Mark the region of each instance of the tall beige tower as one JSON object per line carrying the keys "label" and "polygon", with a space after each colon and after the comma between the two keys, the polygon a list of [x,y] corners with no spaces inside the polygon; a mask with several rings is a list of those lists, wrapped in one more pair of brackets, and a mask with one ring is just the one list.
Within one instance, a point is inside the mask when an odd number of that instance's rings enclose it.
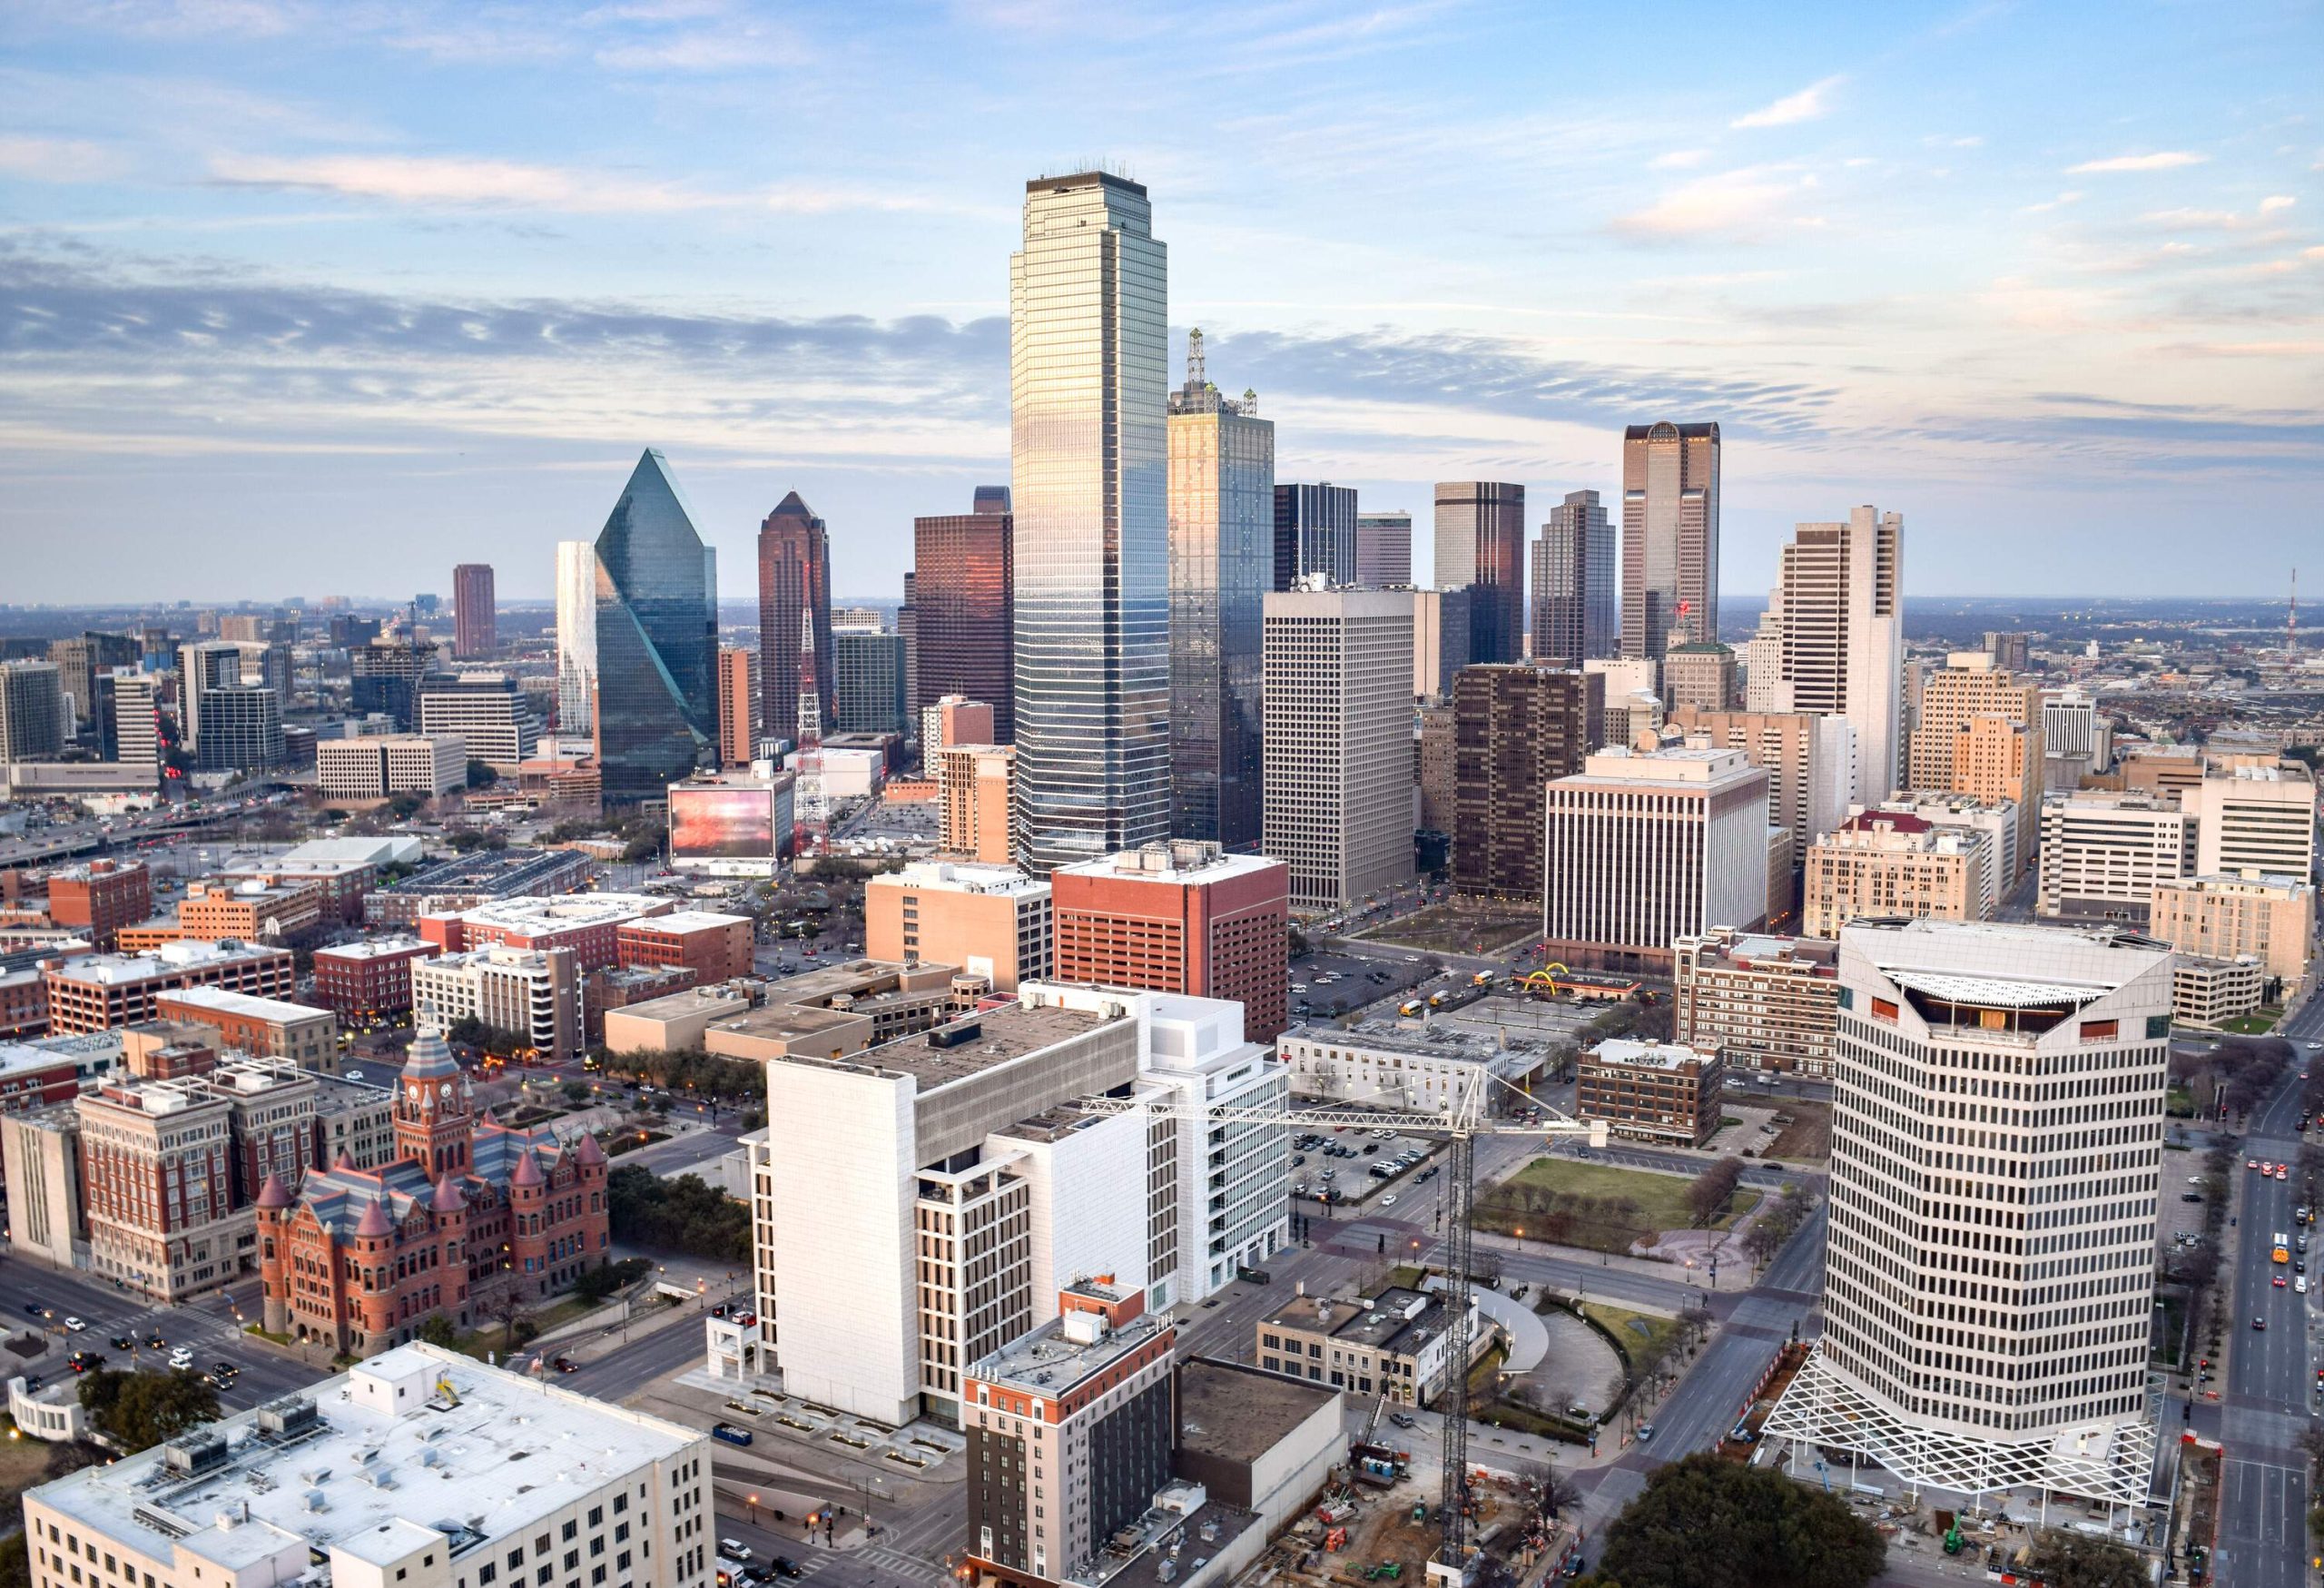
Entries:
{"label": "tall beige tower", "polygon": [[1262,852],[1290,865],[1290,908],[1324,911],[1412,877],[1413,868],[1412,702],[1413,606],[1409,592],[1298,588],[1265,597],[1265,756]]}
{"label": "tall beige tower", "polygon": [[1717,423],[1681,424],[1665,421],[1627,428],[1623,446],[1621,656],[1659,659],[1672,644],[1718,637],[1720,432]]}
{"label": "tall beige tower", "polygon": [[1854,508],[1846,522],[1800,523],[1781,554],[1779,577],[1768,607],[1780,639],[1780,669],[1789,710],[1846,717],[1856,734],[1856,799],[1875,804],[1894,792],[1901,771],[1903,697],[1901,594],[1901,515],[1865,506]]}
{"label": "tall beige tower", "polygon": [[2016,800],[2020,827],[2018,854],[2021,866],[2033,864],[2038,843],[2041,783],[2043,764],[2042,703],[2037,685],[1999,667],[1987,653],[1952,652],[1945,667],[1929,672],[1923,685],[1917,725],[1911,734],[1906,781],[1911,789],[1969,794],[1982,800]]}

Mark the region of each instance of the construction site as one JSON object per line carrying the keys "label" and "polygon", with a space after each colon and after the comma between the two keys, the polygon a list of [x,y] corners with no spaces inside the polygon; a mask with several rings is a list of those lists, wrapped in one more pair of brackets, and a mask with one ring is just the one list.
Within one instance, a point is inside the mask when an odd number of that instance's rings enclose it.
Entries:
{"label": "construction site", "polygon": [[[1424,1578],[1442,1550],[1444,1531],[1438,1495],[1442,1475],[1434,1457],[1377,1441],[1351,1445],[1351,1463],[1310,1513],[1271,1546],[1261,1578],[1314,1584],[1414,1583]],[[1464,1514],[1472,1556],[1469,1580],[1474,1588],[1531,1583],[1556,1576],[1579,1559],[1579,1540],[1571,1526],[1551,1518],[1543,1475],[1520,1475],[1472,1465],[1468,1470]]]}

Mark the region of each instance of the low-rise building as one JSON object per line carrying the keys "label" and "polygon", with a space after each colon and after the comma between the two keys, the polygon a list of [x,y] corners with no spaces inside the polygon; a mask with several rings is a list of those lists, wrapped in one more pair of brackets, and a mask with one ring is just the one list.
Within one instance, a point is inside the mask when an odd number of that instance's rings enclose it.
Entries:
{"label": "low-rise building", "polygon": [[316,949],[312,956],[316,996],[350,1027],[376,1025],[411,1009],[411,964],[432,957],[442,952],[438,946],[410,933],[399,933]]}
{"label": "low-rise building", "polygon": [[662,969],[681,967],[691,970],[699,982],[717,981],[753,974],[755,924],[751,917],[688,909],[623,922],[616,928],[615,952],[619,966],[634,969]]}
{"label": "low-rise building", "polygon": [[1359,1100],[1408,1111],[1439,1112],[1452,1110],[1482,1083],[1487,1085],[1486,1107],[1494,1112],[1542,1073],[1551,1061],[1551,1050],[1538,1043],[1502,1041],[1443,1027],[1374,1019],[1350,1028],[1300,1026],[1284,1032],[1278,1042],[1278,1055],[1288,1073],[1292,1096],[1322,1100]]}
{"label": "low-rise building", "polygon": [[151,874],[143,862],[98,860],[50,872],[47,878],[47,918],[56,926],[79,930],[99,950],[110,950],[120,928],[143,921],[152,912]]}
{"label": "low-rise building", "polygon": [[2306,972],[2316,930],[2315,889],[2307,879],[2248,871],[2232,874],[2182,878],[2156,883],[2152,896],[2150,928],[2152,934],[2186,954],[2229,960],[2250,957],[2258,961],[2265,975],[2290,985]]}
{"label": "low-rise building", "polygon": [[454,913],[496,900],[562,894],[584,883],[593,865],[589,856],[576,849],[512,848],[501,851],[481,850],[439,861],[366,895],[363,919],[374,927],[410,929],[423,915]]}
{"label": "low-rise building", "polygon": [[456,733],[428,735],[388,735],[319,741],[316,745],[317,790],[325,795],[353,800],[378,800],[408,791],[430,800],[466,786],[468,753],[467,741]]}
{"label": "low-rise building", "polygon": [[45,964],[44,970],[51,1031],[61,1035],[114,1029],[154,1018],[160,996],[187,987],[210,986],[267,997],[279,997],[295,991],[295,961],[290,950],[235,942],[165,943],[149,954],[95,954]]}
{"label": "low-rise building", "polygon": [[1837,945],[1827,940],[1747,933],[1723,929],[1677,939],[1675,949],[1674,1035],[1677,1041],[1740,1067],[1826,1076],[1832,1073],[1838,992]]}
{"label": "low-rise building", "polygon": [[336,1016],[329,1010],[209,986],[182,989],[155,996],[155,1013],[165,1020],[192,1022],[213,1029],[222,1046],[253,1055],[283,1059],[308,1069],[327,1070],[336,1066],[338,1026]]}
{"label": "low-rise building", "polygon": [[559,1061],[578,1057],[583,1050],[585,1026],[580,971],[574,950],[561,947],[539,951],[497,946],[412,962],[413,1011],[417,1021],[446,1029],[468,1018],[527,1042],[537,1056]]}
{"label": "low-rise building", "polygon": [[1939,830],[1955,827],[1974,828],[1986,834],[1991,843],[1982,851],[1987,861],[1978,873],[1976,887],[1982,914],[1990,919],[2024,871],[2017,851],[2023,822],[2014,799],[1984,800],[1970,794],[1942,791],[1906,791],[1877,803],[1876,808],[1915,814]]}
{"label": "low-rise building", "polygon": [[2261,963],[2253,956],[2221,958],[2183,953],[2175,957],[2172,968],[2173,1020],[2184,1024],[2214,1028],[2258,1010],[2264,1001],[2270,979]]}
{"label": "low-rise building", "polygon": [[1859,917],[1903,917],[1957,920],[1981,919],[1977,879],[1990,860],[1990,836],[1974,828],[1942,829],[1907,812],[1862,811],[1810,847],[1805,875],[1800,929],[1808,935],[1836,939],[1842,924]]}
{"label": "low-rise building", "polygon": [[1290,1524],[1332,1479],[1334,1467],[1347,1458],[1344,1391],[1239,1363],[1198,1356],[1180,1359],[1177,1370],[1177,1433],[1174,1468],[1180,1477],[1199,1483],[1213,1498],[1256,1514],[1269,1536]]}
{"label": "low-rise building", "polygon": [[1721,1114],[1720,1089],[1724,1072],[1718,1053],[1700,1051],[1684,1044],[1617,1039],[1605,1041],[1581,1060],[1577,1114],[1585,1124],[1603,1120],[1612,1135],[1699,1147],[1717,1130]]}
{"label": "low-rise building", "polygon": [[997,993],[1013,993],[1022,981],[1048,980],[1052,972],[1051,884],[1013,866],[958,860],[909,863],[902,870],[872,877],[865,887],[865,948],[872,959],[907,962],[922,961],[955,965],[988,979]]}
{"label": "low-rise building", "polygon": [[675,901],[646,894],[600,893],[498,900],[461,911],[423,915],[418,922],[418,935],[448,952],[469,952],[497,945],[536,952],[559,948],[571,950],[583,971],[621,963],[620,932],[623,926],[644,919],[674,913]]}
{"label": "low-rise building", "polygon": [[670,1052],[703,1048],[708,1026],[714,1019],[743,1013],[752,1007],[752,993],[735,986],[725,984],[691,989],[604,1011],[604,1045],[611,1053]]}
{"label": "low-rise building", "polygon": [[[1258,1366],[1344,1391],[1363,1401],[1385,1394],[1391,1404],[1429,1406],[1452,1382],[1452,1311],[1443,1295],[1391,1286],[1371,1297],[1295,1297],[1256,1325]],[[1481,1355],[1491,1345],[1491,1330],[1478,1328],[1472,1299],[1468,1332],[1473,1354]]]}

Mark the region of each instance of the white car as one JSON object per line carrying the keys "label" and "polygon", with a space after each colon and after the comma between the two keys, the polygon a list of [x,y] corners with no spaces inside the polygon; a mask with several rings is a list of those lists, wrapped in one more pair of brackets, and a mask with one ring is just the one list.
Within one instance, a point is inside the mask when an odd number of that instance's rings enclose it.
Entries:
{"label": "white car", "polygon": [[2297,1294],[2304,1295],[2309,1291],[2309,1279],[2304,1276],[2295,1277],[2294,1289]]}
{"label": "white car", "polygon": [[190,1369],[193,1365],[193,1355],[189,1348],[182,1346],[172,1350],[169,1358],[169,1366],[173,1369]]}
{"label": "white car", "polygon": [[88,1326],[84,1320],[76,1317],[68,1316],[64,1321],[64,1327],[68,1332],[76,1333],[84,1331]]}
{"label": "white car", "polygon": [[1381,1198],[1377,1205],[1384,1208],[1395,1205],[1398,1199],[1397,1194],[1390,1194]]}

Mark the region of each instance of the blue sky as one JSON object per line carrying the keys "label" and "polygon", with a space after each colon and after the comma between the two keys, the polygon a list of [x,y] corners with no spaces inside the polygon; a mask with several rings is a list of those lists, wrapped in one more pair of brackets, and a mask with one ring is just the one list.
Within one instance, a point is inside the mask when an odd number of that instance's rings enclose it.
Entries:
{"label": "blue sky", "polygon": [[1169,258],[1174,338],[1201,324],[1220,385],[1256,388],[1277,428],[1278,477],[1357,485],[1366,507],[1417,508],[1423,570],[1430,480],[1491,477],[1526,484],[1537,522],[1566,489],[1617,490],[1624,422],[1717,419],[1727,428],[1725,588],[1763,591],[1787,527],[1871,502],[1905,514],[1907,589],[1923,594],[2272,593],[2299,556],[2324,566],[2324,104],[2315,79],[2324,18],[2315,4],[1576,5],[1474,3],[1095,5],[1080,0],[782,6],[711,0],[541,5],[414,0],[12,0],[0,20],[0,601],[398,593],[447,587],[455,560],[493,561],[504,597],[547,595],[554,540],[594,535],[641,446],[664,448],[721,552],[725,593],[744,595],[756,521],[793,488],[832,524],[839,591],[898,591],[914,513],[957,511],[1007,471],[1006,275],[1026,177],[1104,161],[1147,183]]}

